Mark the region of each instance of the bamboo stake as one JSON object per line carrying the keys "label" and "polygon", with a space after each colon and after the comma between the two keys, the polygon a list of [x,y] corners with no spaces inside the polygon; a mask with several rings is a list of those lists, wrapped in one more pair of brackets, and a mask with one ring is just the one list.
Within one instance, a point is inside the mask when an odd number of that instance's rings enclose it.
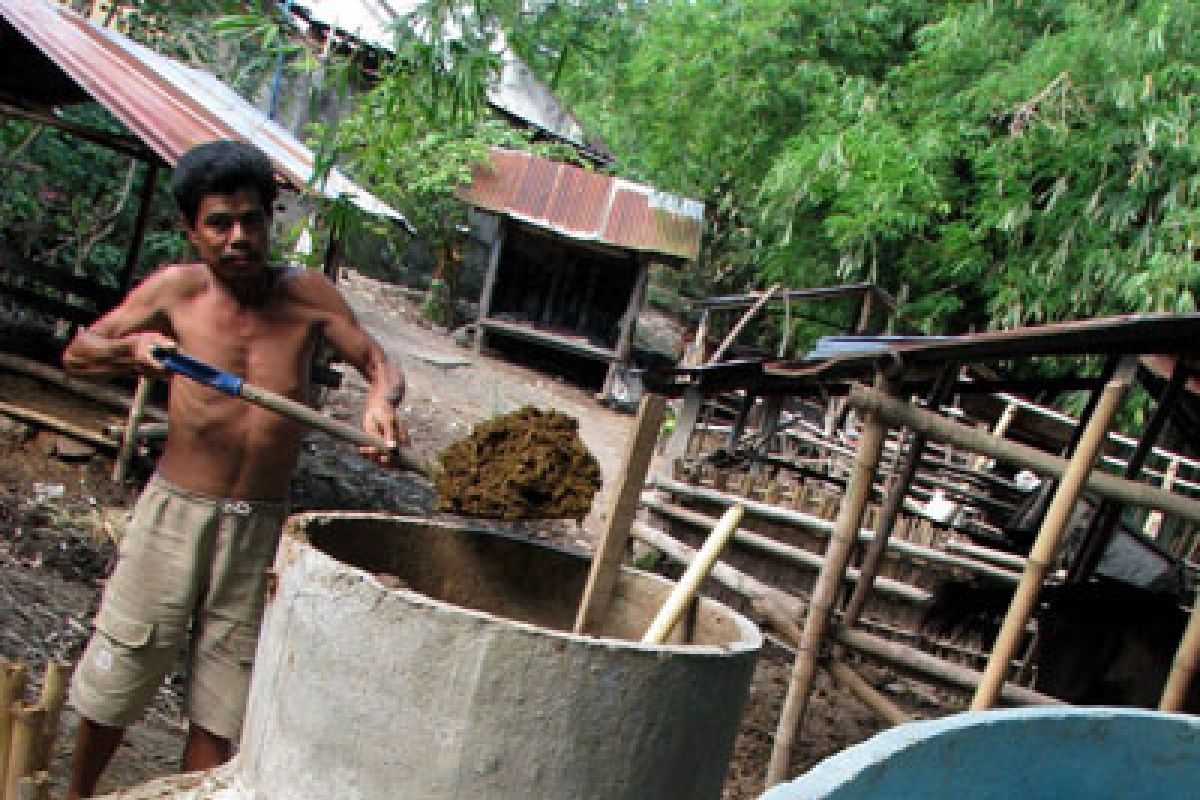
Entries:
{"label": "bamboo stake", "polygon": [[[877,412],[890,424],[908,426],[919,432],[950,442],[964,449],[987,455],[1002,461],[1034,470],[1040,474],[1061,477],[1069,467],[1068,460],[1013,441],[1000,439],[927,411],[915,408],[875,390],[855,386],[847,397],[850,405],[859,409]],[[1087,477],[1086,487],[1089,491],[1124,504],[1145,508],[1159,509],[1193,522],[1200,522],[1200,501],[1134,481],[1101,472],[1094,472]]]}
{"label": "bamboo stake", "polygon": [[628,442],[618,487],[609,510],[605,531],[593,555],[589,575],[579,606],[574,626],[574,633],[582,634],[595,625],[607,610],[616,581],[634,517],[665,413],[665,399],[660,395],[648,394],[642,398],[637,417],[636,426]]}
{"label": "bamboo stake", "polygon": [[1027,560],[1025,569],[993,648],[980,685],[971,703],[971,711],[987,710],[993,706],[1010,662],[1015,654],[1033,611],[1037,596],[1057,554],[1070,515],[1096,461],[1109,425],[1134,377],[1138,362],[1136,357],[1125,357],[1105,387],[1051,502]]}
{"label": "bamboo stake", "polygon": [[1193,610],[1181,641],[1173,660],[1172,666],[1160,701],[1159,710],[1164,712],[1177,713],[1183,710],[1184,702],[1200,661],[1200,592],[1198,592]]}
{"label": "bamboo stake", "polygon": [[[775,606],[780,607],[787,616],[798,617],[804,610],[804,602],[799,598],[767,584],[734,568],[725,562],[717,561],[711,570],[711,577],[725,587],[746,598],[769,597]],[[638,521],[634,523],[632,532],[640,540],[654,548],[676,563],[688,566],[696,556],[696,550],[647,524]]]}
{"label": "bamboo stake", "polygon": [[12,730],[6,780],[6,798],[16,798],[20,779],[36,771],[35,752],[44,725],[45,711],[40,705],[28,705],[18,702],[12,706]]}
{"label": "bamboo stake", "polygon": [[152,380],[145,375],[140,375],[134,395],[133,401],[130,407],[125,428],[122,434],[120,448],[113,467],[112,480],[117,483],[122,483],[125,479],[130,460],[136,444],[138,427],[142,418]]}
{"label": "bamboo stake", "polygon": [[874,473],[880,457],[886,428],[876,414],[868,413],[864,416],[856,457],[839,514],[825,553],[825,563],[818,576],[798,647],[797,656],[768,766],[766,782],[768,787],[778,784],[786,778],[793,743],[809,699],[816,670],[816,661],[830,621],[838,592],[861,525],[862,517],[874,479]]}
{"label": "bamboo stake", "polygon": [[43,682],[38,705],[45,709],[45,719],[35,759],[35,768],[47,770],[58,729],[59,721],[66,695],[68,682],[72,666],[67,662],[51,659],[46,662]]}
{"label": "bamboo stake", "polygon": [[701,582],[707,577],[720,554],[737,528],[744,512],[743,506],[734,505],[724,513],[648,628],[641,641],[646,644],[661,644],[671,632],[681,614],[698,592]]}
{"label": "bamboo stake", "polygon": [[7,785],[8,763],[13,727],[13,710],[24,696],[27,674],[26,666],[20,662],[0,661],[0,798],[5,795]]}

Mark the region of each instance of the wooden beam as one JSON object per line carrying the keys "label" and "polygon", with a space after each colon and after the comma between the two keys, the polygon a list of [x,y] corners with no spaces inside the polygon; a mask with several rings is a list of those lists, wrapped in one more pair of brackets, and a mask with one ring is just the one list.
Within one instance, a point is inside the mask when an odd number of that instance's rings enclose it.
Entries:
{"label": "wooden beam", "polygon": [[599,622],[607,611],[628,540],[631,527],[665,413],[665,397],[648,393],[642,398],[633,432],[628,441],[621,471],[617,476],[618,484],[608,511],[605,529],[592,558],[591,567],[575,621],[574,633],[585,633]]}
{"label": "wooden beam", "polygon": [[[1050,476],[1062,477],[1070,461],[1022,444],[998,438],[931,412],[913,407],[904,402],[890,398],[875,390],[857,385],[848,396],[848,403],[857,409],[878,413],[891,424],[908,426],[932,438],[943,440],[963,449],[982,454]],[[1200,501],[1167,492],[1155,487],[1099,472],[1093,472],[1088,476],[1086,485],[1088,490],[1126,504],[1144,508],[1159,509],[1193,522],[1200,522]]]}

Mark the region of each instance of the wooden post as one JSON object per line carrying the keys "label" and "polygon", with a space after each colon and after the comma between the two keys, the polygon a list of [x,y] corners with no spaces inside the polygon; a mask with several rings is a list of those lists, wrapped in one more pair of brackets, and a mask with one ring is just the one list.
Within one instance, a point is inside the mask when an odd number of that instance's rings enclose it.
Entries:
{"label": "wooden post", "polygon": [[675,462],[686,456],[691,438],[695,430],[703,402],[703,397],[700,387],[693,385],[685,390],[679,413],[675,421],[674,429],[664,449],[664,462],[668,469],[672,468]]}
{"label": "wooden post", "polygon": [[7,787],[8,765],[12,734],[14,726],[13,712],[24,696],[27,673],[25,665],[19,662],[0,661],[0,797],[4,796]]}
{"label": "wooden post", "polygon": [[758,299],[743,315],[734,326],[711,357],[708,363],[717,363],[734,341],[744,327],[773,296],[782,286],[777,283],[768,288]]}
{"label": "wooden post", "polygon": [[38,705],[45,710],[44,726],[39,741],[35,761],[35,769],[48,769],[58,728],[60,716],[67,692],[67,688],[72,666],[69,662],[50,659],[46,661],[44,677]]}
{"label": "wooden post", "polygon": [[637,319],[643,304],[649,278],[650,262],[643,256],[636,261],[638,271],[626,311],[621,321],[617,343],[614,349],[615,355],[608,369],[601,394],[606,398],[610,393],[617,370],[628,363],[632,349]]}
{"label": "wooden post", "polygon": [[665,399],[660,395],[646,394],[641,401],[635,427],[628,442],[616,492],[609,510],[604,533],[592,557],[591,567],[574,626],[574,633],[581,634],[598,623],[608,608],[648,470],[664,415]]}
{"label": "wooden post", "polygon": [[1189,621],[1174,658],[1171,669],[1160,700],[1159,711],[1174,713],[1183,711],[1184,702],[1200,661],[1200,592],[1198,592]]}
{"label": "wooden post", "polygon": [[1109,425],[1134,377],[1137,366],[1137,357],[1127,357],[1122,360],[1113,377],[1104,387],[1100,398],[1059,485],[1026,561],[1026,567],[990,656],[980,685],[969,708],[973,711],[987,710],[994,705],[1008,666],[1015,654],[1036,602],[1037,595],[1058,551],[1069,517],[1097,459]]}
{"label": "wooden post", "polygon": [[133,400],[128,414],[126,426],[122,434],[120,449],[113,467],[112,480],[117,483],[122,483],[126,477],[130,460],[136,446],[137,431],[153,380],[145,375],[140,375],[138,381]]}
{"label": "wooden post", "polygon": [[[866,503],[871,490],[886,430],[885,425],[873,414],[865,414],[856,457],[837,520],[825,553],[825,562],[818,576],[798,647],[797,655],[767,771],[767,787],[785,780],[794,739],[806,708],[816,671],[818,657],[853,547],[857,539]],[[882,377],[876,383],[882,386]]]}
{"label": "wooden post", "polygon": [[722,516],[649,626],[641,641],[646,644],[662,644],[670,633],[684,609],[690,604],[698,592],[701,583],[707,577],[720,554],[736,530],[744,511],[742,505],[733,505]]}
{"label": "wooden post", "polygon": [[486,274],[481,292],[474,344],[474,353],[480,354],[484,345],[485,335],[484,323],[490,313],[492,301],[498,274],[505,235],[505,226],[502,218],[497,228],[496,238],[493,240]]}
{"label": "wooden post", "polygon": [[6,787],[6,798],[16,798],[20,778],[30,775],[36,771],[35,759],[37,746],[44,726],[45,710],[39,705],[27,705],[17,701],[12,707],[12,718],[10,750],[7,764]]}
{"label": "wooden post", "polygon": [[140,193],[138,210],[132,235],[132,240],[126,258],[119,281],[122,290],[128,291],[139,261],[160,166],[154,162],[147,162],[145,174]]}

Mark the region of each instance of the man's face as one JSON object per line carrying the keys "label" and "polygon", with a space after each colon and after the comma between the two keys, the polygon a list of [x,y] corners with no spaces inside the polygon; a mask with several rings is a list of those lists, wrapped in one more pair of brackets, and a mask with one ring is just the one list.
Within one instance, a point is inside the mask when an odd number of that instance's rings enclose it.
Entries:
{"label": "man's face", "polygon": [[228,281],[238,282],[259,277],[265,269],[269,244],[270,212],[264,207],[258,192],[250,187],[245,187],[228,194],[208,194],[202,197],[194,220],[186,226],[189,240],[196,249],[199,257],[218,277]]}

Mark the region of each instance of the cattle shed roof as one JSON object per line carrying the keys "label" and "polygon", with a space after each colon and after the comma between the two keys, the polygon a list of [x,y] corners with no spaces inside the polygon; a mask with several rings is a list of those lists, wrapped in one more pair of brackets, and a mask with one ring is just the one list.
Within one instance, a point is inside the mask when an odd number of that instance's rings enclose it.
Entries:
{"label": "cattle shed roof", "polygon": [[691,262],[698,256],[703,222],[703,203],[656,191],[651,187],[517,151],[493,148],[489,163],[476,169],[471,183],[460,188],[459,195],[465,203],[580,241],[596,242],[628,250],[651,253]]}
{"label": "cattle shed roof", "polygon": [[[71,10],[39,0],[5,0],[0,3],[0,49],[20,80],[0,80],[0,93],[23,106],[47,107],[91,98],[100,103],[167,164],[172,166],[185,151],[196,144],[219,139],[234,139],[253,143],[267,154],[282,178],[296,190],[307,191],[314,172],[315,155],[302,143],[210,73],[187,66],[140,45],[118,32],[94,24]],[[367,213],[388,217],[409,226],[402,215],[334,169],[315,192],[334,199],[344,196]]]}

